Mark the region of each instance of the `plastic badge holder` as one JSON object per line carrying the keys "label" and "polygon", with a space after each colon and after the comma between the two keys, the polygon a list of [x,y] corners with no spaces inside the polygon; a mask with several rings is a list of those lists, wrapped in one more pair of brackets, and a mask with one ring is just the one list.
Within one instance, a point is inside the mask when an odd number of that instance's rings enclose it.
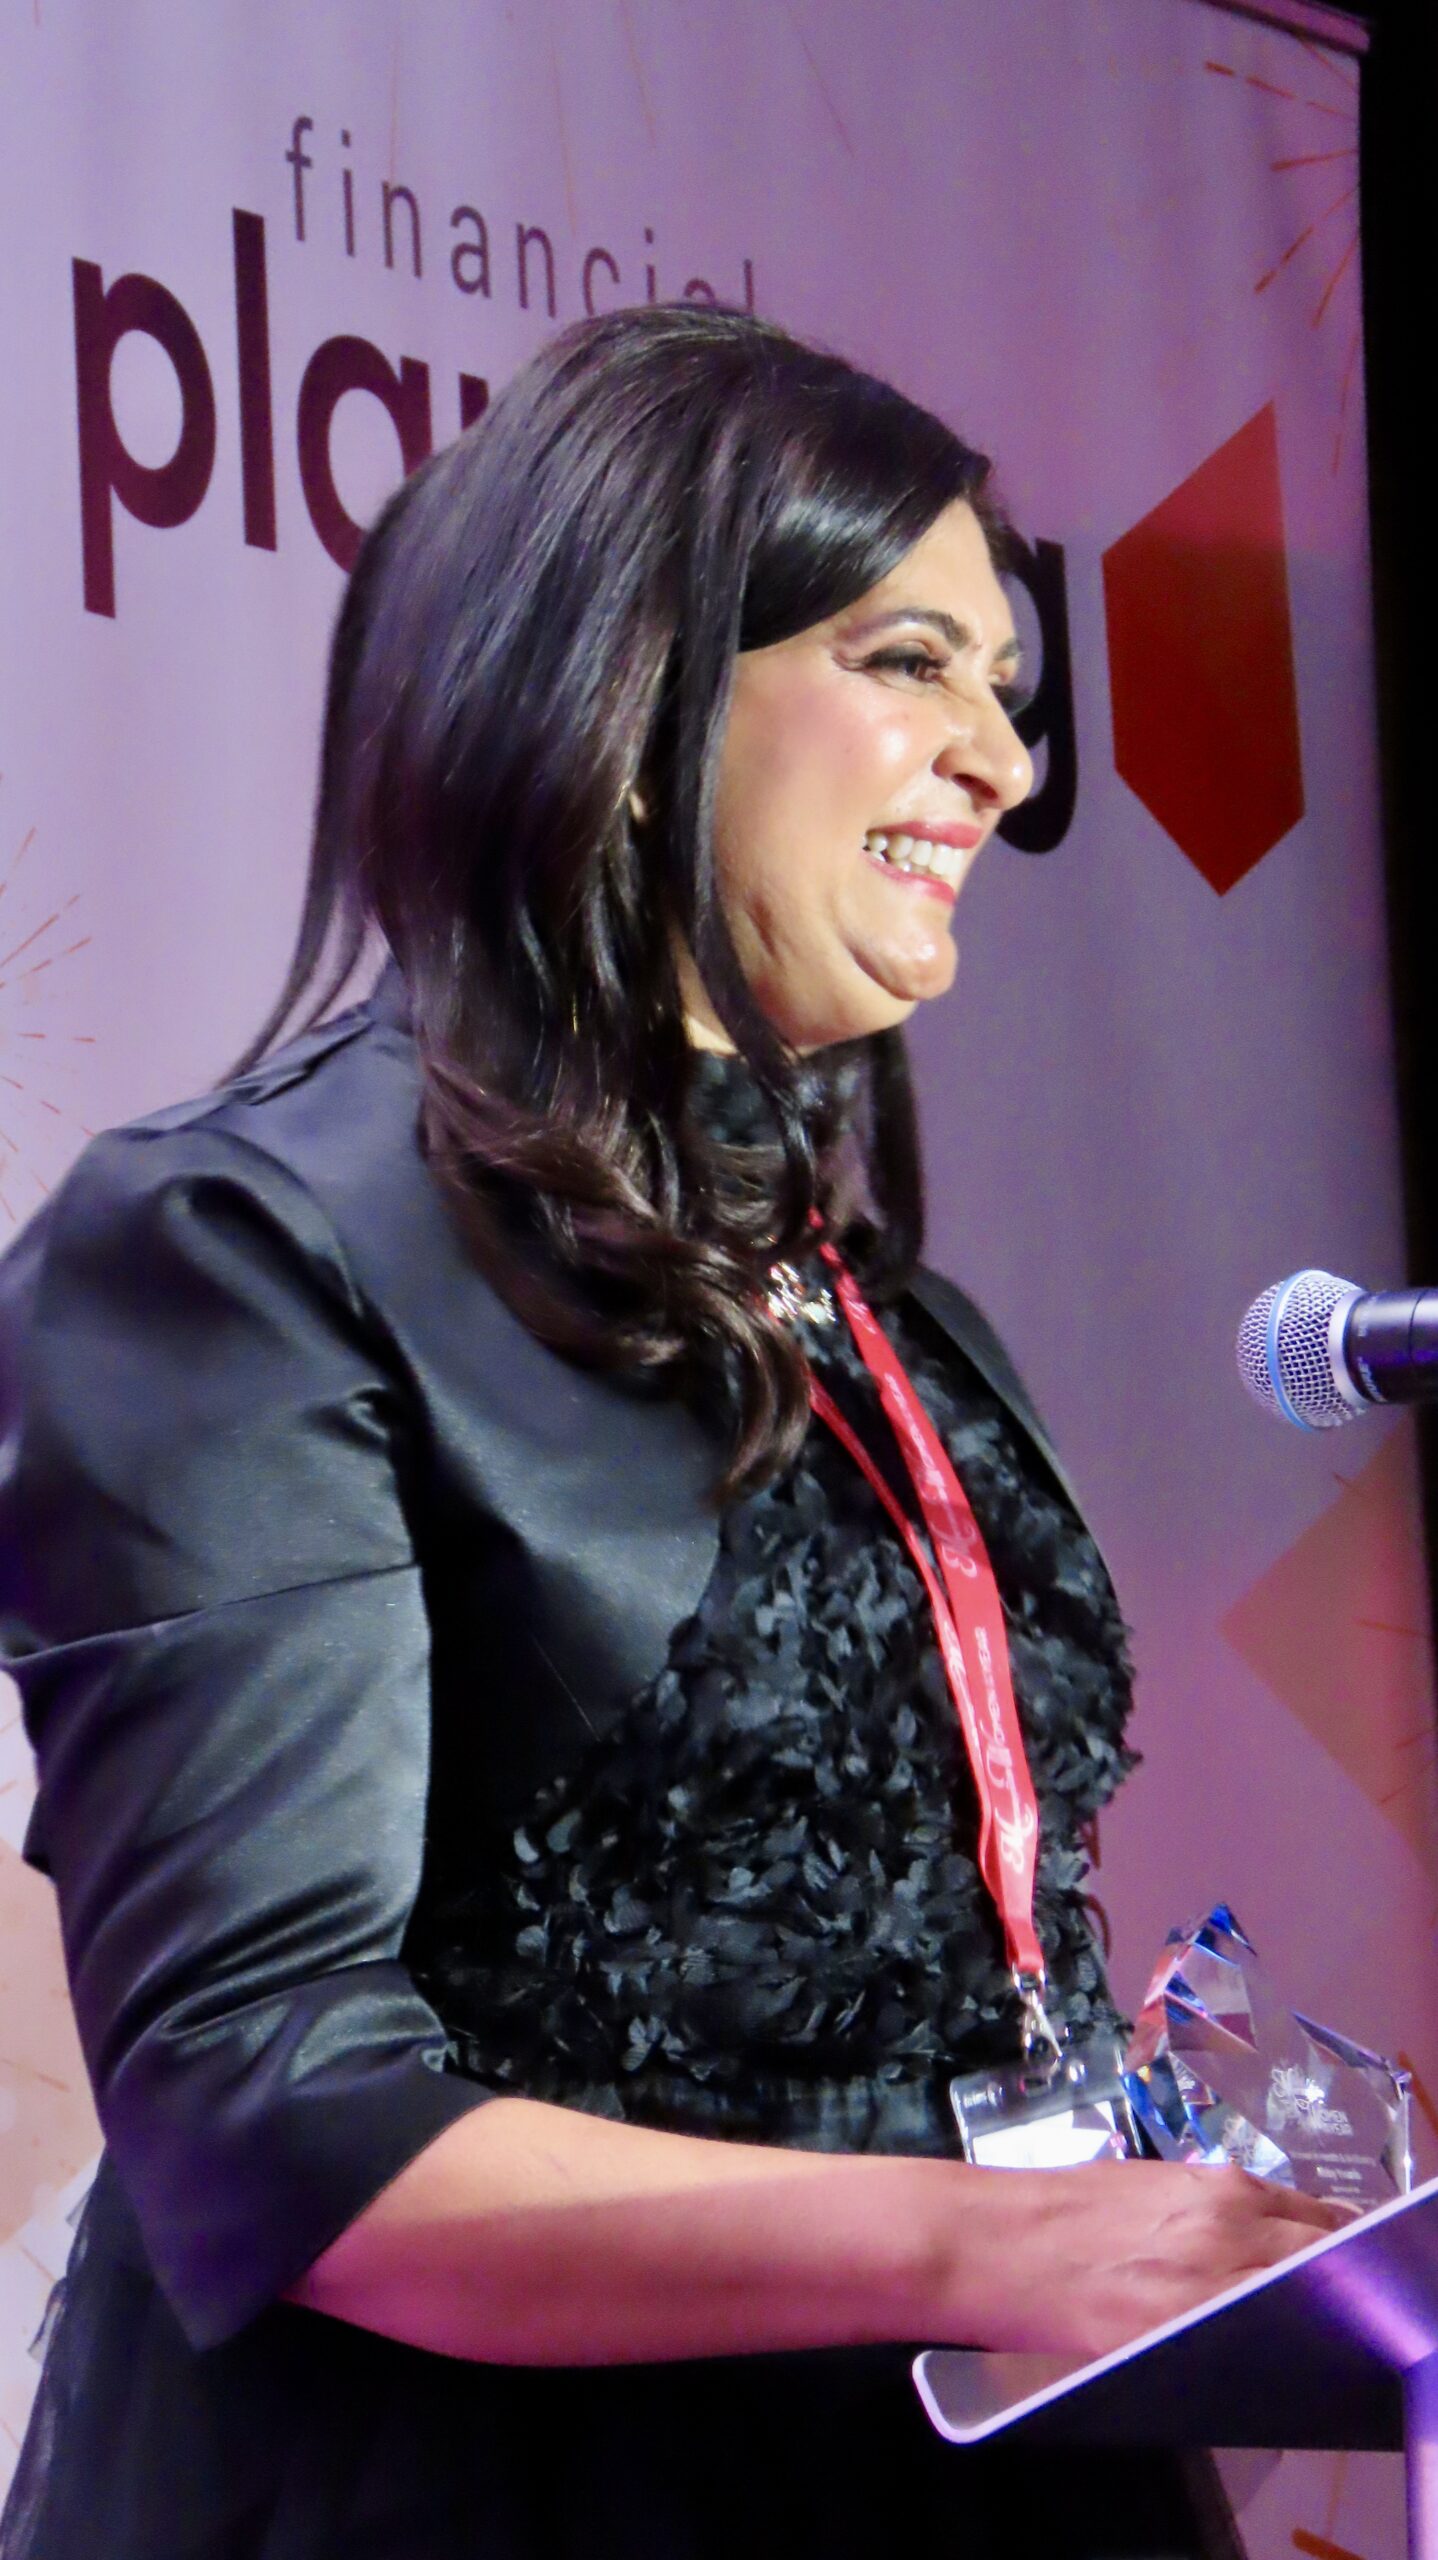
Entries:
{"label": "plastic badge holder", "polygon": [[965,2159],[976,2166],[1017,2168],[1070,2167],[1101,2158],[1141,2157],[1143,2151],[1125,2084],[1123,2047],[1115,2036],[1100,2036],[1062,2045],[1056,2054],[1037,2056],[953,2079],[949,2090]]}

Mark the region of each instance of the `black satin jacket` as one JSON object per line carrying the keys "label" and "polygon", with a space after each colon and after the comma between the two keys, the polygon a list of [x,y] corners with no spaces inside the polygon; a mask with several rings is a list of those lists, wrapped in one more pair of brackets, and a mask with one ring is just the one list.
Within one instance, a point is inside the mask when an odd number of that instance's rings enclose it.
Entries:
{"label": "black satin jacket", "polygon": [[[662,1668],[673,1629],[697,1607],[717,1552],[715,1441],[677,1399],[577,1369],[534,1341],[476,1270],[417,1146],[418,1073],[396,972],[370,1001],[216,1093],[100,1137],[0,1266],[0,1641],[21,1691],[41,1782],[26,1855],[55,1880],[77,2021],[111,2159],[153,2270],[195,2347],[226,2339],[285,2288],[420,2148],[487,2093],[444,2067],[445,2031],[403,1965],[405,1930],[436,1840],[530,1799]],[[1061,1485],[1054,1453],[996,1338],[969,1300],[926,1273],[913,1291],[1004,1399]]]}

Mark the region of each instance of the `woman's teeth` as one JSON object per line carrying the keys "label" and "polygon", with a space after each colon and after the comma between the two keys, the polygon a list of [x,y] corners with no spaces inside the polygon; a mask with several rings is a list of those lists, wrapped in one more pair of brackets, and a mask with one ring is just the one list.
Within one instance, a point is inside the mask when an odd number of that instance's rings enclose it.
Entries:
{"label": "woman's teeth", "polygon": [[963,856],[959,848],[898,832],[869,831],[865,837],[865,848],[893,867],[908,871],[927,873],[957,890],[963,866]]}

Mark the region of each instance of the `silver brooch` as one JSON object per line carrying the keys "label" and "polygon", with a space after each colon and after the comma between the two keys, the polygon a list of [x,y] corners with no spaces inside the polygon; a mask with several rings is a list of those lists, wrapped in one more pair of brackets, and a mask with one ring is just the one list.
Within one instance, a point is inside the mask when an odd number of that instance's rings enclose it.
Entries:
{"label": "silver brooch", "polygon": [[819,1325],[831,1325],[836,1321],[837,1311],[833,1296],[828,1288],[807,1286],[794,1264],[779,1261],[771,1266],[766,1303],[771,1314],[780,1321],[793,1322],[800,1320]]}

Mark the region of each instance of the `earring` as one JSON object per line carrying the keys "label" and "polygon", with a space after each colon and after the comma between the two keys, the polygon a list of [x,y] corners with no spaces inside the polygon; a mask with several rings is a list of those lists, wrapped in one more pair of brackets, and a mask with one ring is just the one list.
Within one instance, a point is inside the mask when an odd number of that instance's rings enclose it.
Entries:
{"label": "earring", "polygon": [[642,825],[647,822],[649,815],[648,805],[637,784],[630,784],[625,790],[624,799],[632,818],[637,825]]}

